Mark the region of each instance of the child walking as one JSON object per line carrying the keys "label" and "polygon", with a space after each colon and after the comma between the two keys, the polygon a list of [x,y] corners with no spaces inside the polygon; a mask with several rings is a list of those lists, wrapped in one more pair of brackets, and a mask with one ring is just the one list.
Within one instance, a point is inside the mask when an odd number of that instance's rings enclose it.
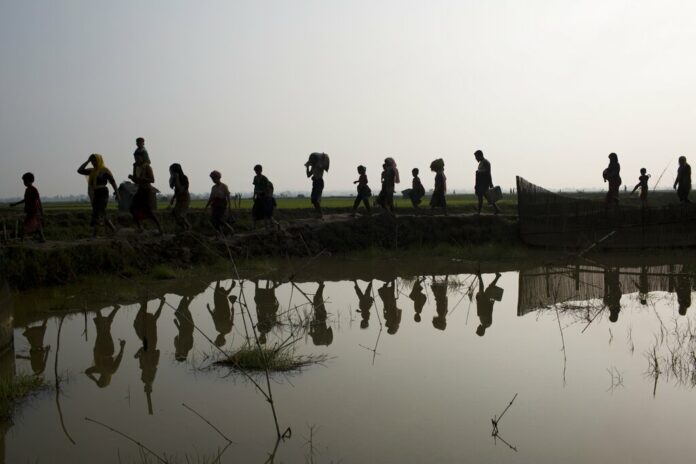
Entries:
{"label": "child walking", "polygon": [[39,192],[33,185],[35,178],[33,174],[29,172],[22,175],[22,180],[26,188],[23,199],[10,205],[13,207],[24,203],[25,221],[24,219],[22,239],[29,234],[37,234],[40,242],[45,242],[42,222],[43,210]]}
{"label": "child walking", "polygon": [[425,194],[425,189],[419,177],[419,169],[415,167],[412,171],[413,178],[411,191],[409,196],[413,207],[418,208]]}
{"label": "child walking", "polygon": [[362,201],[364,205],[369,216],[371,212],[369,201],[371,195],[371,190],[368,185],[368,179],[366,173],[366,166],[361,165],[356,168],[359,175],[359,179],[352,183],[357,184],[357,195],[353,207],[352,216],[355,217],[357,209]]}
{"label": "child walking", "polygon": [[637,189],[641,188],[640,195],[640,199],[643,204],[647,203],[648,185],[648,181],[651,176],[647,172],[646,168],[641,168],[640,171],[639,182],[635,186],[631,193],[634,193]]}

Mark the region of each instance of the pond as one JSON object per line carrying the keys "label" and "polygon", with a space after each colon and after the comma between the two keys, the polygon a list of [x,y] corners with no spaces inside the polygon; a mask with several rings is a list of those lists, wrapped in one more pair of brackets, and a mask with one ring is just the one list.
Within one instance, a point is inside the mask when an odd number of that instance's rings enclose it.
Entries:
{"label": "pond", "polygon": [[[501,272],[408,275],[374,278],[369,273],[336,279],[317,262],[313,273],[327,280],[297,276],[292,280],[192,278],[120,297],[116,288],[103,288],[98,301],[69,289],[14,295],[14,348],[3,360],[3,376],[18,371],[42,376],[50,386],[18,407],[12,423],[2,426],[4,463],[158,462],[134,440],[171,462],[234,462],[658,462],[687,462],[696,449],[688,434],[696,424],[693,412],[696,401],[696,321],[690,305],[695,281],[688,265],[669,262],[631,265],[586,263],[537,267]],[[296,372],[271,373],[268,383],[263,372],[246,375],[214,363],[256,338],[268,348],[288,343],[296,356],[324,357]],[[273,412],[265,397],[270,389],[280,432],[291,430],[278,442]]]}

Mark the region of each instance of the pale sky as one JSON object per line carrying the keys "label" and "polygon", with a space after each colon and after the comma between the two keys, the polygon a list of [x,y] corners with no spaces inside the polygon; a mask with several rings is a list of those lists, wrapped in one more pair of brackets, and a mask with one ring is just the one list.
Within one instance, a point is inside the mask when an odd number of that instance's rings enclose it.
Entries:
{"label": "pale sky", "polygon": [[208,172],[217,168],[233,192],[251,191],[252,165],[260,162],[277,190],[310,190],[302,165],[311,151],[325,151],[331,155],[331,170],[326,176],[326,190],[352,190],[358,164],[366,164],[372,189],[377,191],[382,161],[387,155],[397,159],[404,189],[410,184],[410,168],[419,166],[425,186],[431,187],[430,160],[443,157],[450,189],[473,188],[474,151],[480,147],[493,164],[493,180],[505,188],[513,186],[516,174],[547,187],[603,188],[601,173],[612,150],[619,154],[624,182],[632,188],[643,166],[656,178],[669,162],[669,169],[659,187],[667,187],[674,177],[679,154],[696,159],[696,3],[691,1],[449,1],[134,1],[66,1],[0,0],[0,197],[22,195],[21,173],[33,171],[42,196],[86,193],[86,182],[74,171],[90,153],[101,153],[119,182],[130,174],[135,137],[144,136],[151,156],[158,189],[169,193],[167,167],[179,161],[190,178],[192,193],[209,191]]}

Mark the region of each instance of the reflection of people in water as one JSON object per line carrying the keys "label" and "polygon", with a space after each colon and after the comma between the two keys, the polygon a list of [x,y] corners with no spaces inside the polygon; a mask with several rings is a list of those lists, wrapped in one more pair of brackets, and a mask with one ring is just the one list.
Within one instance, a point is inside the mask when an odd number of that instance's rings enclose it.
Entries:
{"label": "reflection of people in water", "polygon": [[94,360],[94,365],[86,370],[85,373],[98,387],[103,388],[107,387],[110,383],[112,377],[119,368],[122,358],[126,341],[122,340],[119,341],[120,347],[118,355],[114,358],[115,347],[111,332],[111,326],[115,316],[120,307],[116,304],[108,316],[104,317],[99,309],[93,320],[96,328],[96,338],[93,352]]}
{"label": "reflection of people in water", "polygon": [[426,302],[427,298],[423,291],[422,283],[426,280],[424,277],[422,278],[418,276],[414,282],[411,292],[410,291],[409,297],[414,303],[414,311],[415,309],[414,320],[416,322],[421,322],[421,314],[424,306]]}
{"label": "reflection of people in water", "polygon": [[677,277],[676,288],[677,299],[679,308],[679,315],[685,316],[689,307],[691,306],[691,280],[689,275],[686,271],[685,266],[683,266],[681,271]]}
{"label": "reflection of people in water", "polygon": [[323,292],[325,286],[323,282],[319,282],[317,291],[314,295],[313,299],[314,317],[310,324],[310,329],[309,334],[313,341],[314,345],[318,346],[322,345],[329,346],[333,340],[333,333],[332,328],[327,326],[327,314]]}
{"label": "reflection of people in water", "polygon": [[40,375],[44,372],[50,350],[50,345],[44,346],[44,338],[48,321],[45,319],[41,325],[32,327],[26,326],[23,335],[26,338],[30,345],[29,356],[17,355],[15,358],[29,360],[31,365],[32,370],[35,375]]}
{"label": "reflection of people in water", "polygon": [[648,266],[642,266],[640,272],[638,282],[634,282],[637,288],[639,300],[641,305],[647,305],[647,299],[649,292],[649,288]]}
{"label": "reflection of people in water", "polygon": [[373,284],[372,280],[370,280],[364,292],[359,288],[357,281],[354,281],[354,288],[355,292],[358,297],[359,301],[359,308],[358,312],[360,313],[362,318],[360,324],[360,329],[365,329],[369,327],[370,310],[374,302],[374,298],[372,296],[372,288]]}
{"label": "reflection of people in water", "polygon": [[219,335],[216,337],[215,344],[218,348],[224,346],[226,341],[225,336],[231,332],[233,325],[233,313],[230,306],[236,301],[237,297],[233,295],[229,296],[237,282],[232,281],[229,289],[225,289],[218,280],[214,290],[213,297],[214,308],[212,311],[209,304],[206,305],[209,313],[214,321],[215,328]]}
{"label": "reflection of people in water", "polygon": [[377,290],[383,304],[383,313],[388,334],[394,334],[398,331],[401,319],[402,310],[398,308],[395,295],[395,281],[391,280],[382,284],[384,285]]}
{"label": "reflection of people in water", "polygon": [[604,294],[603,301],[610,311],[609,320],[613,323],[617,322],[621,308],[620,302],[622,294],[619,269],[615,267],[609,267],[605,269],[604,276]]}
{"label": "reflection of people in water", "polygon": [[279,302],[276,296],[275,291],[279,284],[272,281],[266,281],[266,288],[259,287],[258,279],[255,283],[255,294],[254,299],[256,307],[257,317],[257,328],[259,332],[259,343],[266,343],[267,334],[273,329],[277,322],[277,314],[279,307]]}
{"label": "reflection of people in water", "polygon": [[447,294],[448,286],[448,276],[446,276],[445,281],[437,282],[436,283],[435,278],[433,275],[433,282],[431,286],[436,305],[436,316],[434,316],[432,321],[433,327],[439,330],[445,330],[447,325],[448,303],[448,298]]}
{"label": "reflection of people in water", "polygon": [[185,361],[190,351],[193,347],[193,342],[194,325],[189,307],[193,297],[187,296],[183,296],[180,301],[178,306],[174,314],[175,316],[174,323],[179,333],[174,337],[175,357],[176,361]]}
{"label": "reflection of people in water", "polygon": [[497,287],[497,283],[502,274],[496,273],[493,281],[484,289],[484,283],[480,273],[476,276],[479,284],[479,289],[476,295],[477,313],[480,323],[476,330],[477,335],[484,336],[486,331],[492,324],[492,319],[494,303],[502,298],[501,294],[501,290]]}
{"label": "reflection of people in water", "polygon": [[144,390],[147,396],[149,414],[153,414],[151,398],[151,395],[159,361],[160,352],[157,348],[157,321],[161,315],[162,309],[165,303],[165,299],[161,297],[159,307],[155,313],[151,314],[147,312],[147,301],[143,300],[140,305],[140,309],[134,321],[134,328],[138,337],[142,342],[142,346],[134,356],[139,362],[141,373],[141,379],[144,385]]}

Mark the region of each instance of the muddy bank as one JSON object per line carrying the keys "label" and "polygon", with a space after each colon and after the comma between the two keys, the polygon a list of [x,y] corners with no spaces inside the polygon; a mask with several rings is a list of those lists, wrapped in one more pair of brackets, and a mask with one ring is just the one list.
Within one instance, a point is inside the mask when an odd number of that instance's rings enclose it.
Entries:
{"label": "muddy bank", "polygon": [[346,253],[373,248],[394,250],[445,245],[460,247],[484,244],[503,244],[507,246],[519,244],[517,220],[511,217],[486,215],[416,216],[402,216],[391,218],[383,215],[353,219],[347,214],[326,215],[324,222],[314,219],[301,219],[284,224],[283,230],[268,232],[264,231],[240,233],[225,240],[197,233],[157,236],[136,234],[122,229],[116,237],[63,241],[11,243],[0,248],[0,276],[9,282],[12,287],[21,289],[73,282],[84,276],[99,274],[116,274],[131,277],[146,273],[159,266],[165,265],[175,268],[186,268],[228,260],[230,255],[236,259],[311,257],[321,253],[326,254]]}

